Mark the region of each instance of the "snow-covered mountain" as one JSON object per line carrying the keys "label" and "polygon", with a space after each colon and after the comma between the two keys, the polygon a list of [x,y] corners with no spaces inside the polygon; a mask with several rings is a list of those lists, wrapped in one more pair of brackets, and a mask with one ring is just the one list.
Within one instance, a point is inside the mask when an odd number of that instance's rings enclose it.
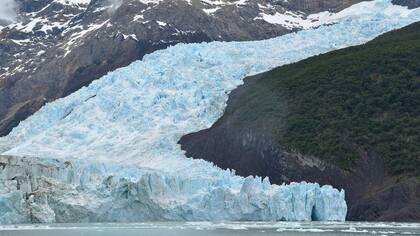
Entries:
{"label": "snow-covered mountain", "polygon": [[266,39],[305,28],[314,27],[324,23],[330,23],[331,13],[339,11],[362,0],[304,0],[288,1],[266,0],[156,0],[16,0],[22,7],[15,22],[4,27],[0,32],[0,135],[5,135],[22,120],[37,110],[46,102],[65,96],[111,71],[128,64],[148,53],[180,42],[227,41]]}
{"label": "snow-covered mountain", "polygon": [[182,135],[210,127],[223,112],[229,91],[240,85],[245,76],[265,71],[277,66],[298,61],[311,56],[341,48],[364,43],[383,33],[420,20],[420,10],[392,5],[389,0],[378,0],[373,2],[360,3],[331,18],[338,20],[337,24],[310,29],[268,40],[247,42],[219,42],[195,44],[181,44],[152,53],[124,68],[119,69],[66,97],[48,104],[0,140],[1,153],[8,156],[1,159],[0,220],[6,223],[32,220],[45,222],[94,221],[186,220],[344,220],[346,212],[344,193],[330,187],[304,183],[283,186],[271,185],[267,179],[238,177],[229,171],[224,171],[203,160],[187,159],[177,143]]}

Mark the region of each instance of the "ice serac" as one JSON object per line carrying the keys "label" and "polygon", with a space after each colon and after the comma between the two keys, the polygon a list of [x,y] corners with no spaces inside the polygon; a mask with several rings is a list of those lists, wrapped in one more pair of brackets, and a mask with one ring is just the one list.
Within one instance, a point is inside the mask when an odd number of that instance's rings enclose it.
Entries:
{"label": "ice serac", "polygon": [[43,222],[133,222],[157,220],[196,221],[227,220],[297,220],[301,221],[316,220],[342,220],[347,211],[344,199],[344,191],[339,191],[328,186],[321,187],[317,184],[297,183],[279,186],[273,185],[266,179],[249,177],[244,179],[229,171],[220,171],[214,176],[182,176],[162,173],[152,170],[126,166],[76,162],[72,163],[34,158],[23,158],[8,156],[0,156],[0,163],[4,166],[0,176],[2,181],[0,197],[0,223]]}
{"label": "ice serac", "polygon": [[1,204],[0,219],[4,223],[29,221],[34,222],[75,222],[177,220],[344,220],[347,210],[343,192],[329,186],[307,183],[294,183],[290,185],[271,185],[269,180],[254,177],[242,178],[229,171],[223,171],[207,161],[186,159],[177,142],[182,135],[210,127],[223,113],[228,93],[241,83],[245,76],[262,72],[281,65],[298,61],[311,56],[341,48],[364,43],[383,33],[420,20],[420,10],[391,5],[390,0],[380,0],[355,5],[339,15],[342,19],[336,24],[303,31],[264,41],[179,45],[147,55],[143,59],[109,74],[63,99],[48,104],[13,130],[9,136],[0,139],[0,148],[4,155],[1,159],[0,184]]}

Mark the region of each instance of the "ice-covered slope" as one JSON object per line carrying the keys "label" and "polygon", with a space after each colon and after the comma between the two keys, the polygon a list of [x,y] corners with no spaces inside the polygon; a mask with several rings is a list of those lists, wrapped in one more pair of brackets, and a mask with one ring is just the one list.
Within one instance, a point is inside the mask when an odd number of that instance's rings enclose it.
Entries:
{"label": "ice-covered slope", "polygon": [[[307,15],[324,11],[337,12],[363,0],[298,0],[294,1],[262,0],[96,0],[18,0],[20,10],[15,22],[11,24],[0,21],[0,25],[4,26],[0,32],[0,122],[0,136],[5,136],[21,121],[33,114],[46,103],[68,95],[113,70],[125,66],[151,52],[179,43],[218,41],[239,41],[267,39],[304,28],[299,22],[307,23]],[[260,19],[260,15],[294,15],[291,22],[286,21],[273,23]],[[311,17],[310,21],[312,25],[317,25],[317,17]]]}
{"label": "ice-covered slope", "polygon": [[[252,178],[242,178],[218,168],[207,162],[185,158],[176,141],[183,135],[209,127],[223,112],[228,92],[240,84],[245,76],[265,71],[276,66],[297,61],[324,52],[365,42],[384,32],[404,26],[420,19],[420,11],[394,6],[387,0],[381,0],[353,6],[342,23],[322,27],[263,41],[223,43],[219,42],[176,46],[148,55],[142,60],[108,74],[101,79],[63,99],[47,104],[38,112],[15,128],[10,135],[0,140],[0,146],[4,155],[40,157],[31,164],[31,159],[6,160],[0,176],[3,180],[12,179],[14,173],[30,171],[31,180],[23,180],[17,184],[11,180],[2,186],[0,221],[5,222],[4,213],[26,212],[24,205],[42,221],[127,221],[150,220],[309,220],[344,220],[346,212],[344,193],[331,188],[304,183],[287,186],[270,185],[268,181]],[[16,186],[28,186],[25,204],[21,194],[10,194]],[[23,205],[13,205],[6,199],[12,199],[15,203],[20,197]],[[34,179],[41,179],[33,184]]]}

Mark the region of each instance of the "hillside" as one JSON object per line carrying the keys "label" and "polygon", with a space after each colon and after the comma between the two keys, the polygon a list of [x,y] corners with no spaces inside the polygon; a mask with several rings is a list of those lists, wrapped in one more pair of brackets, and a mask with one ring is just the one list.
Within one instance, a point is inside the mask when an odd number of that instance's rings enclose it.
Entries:
{"label": "hillside", "polygon": [[[152,52],[179,43],[195,43],[213,41],[238,41],[267,39],[310,27],[321,25],[322,19],[362,1],[363,0],[307,0],[289,1],[258,0],[238,1],[224,0],[220,1],[180,0],[163,1],[137,0],[44,0],[35,1],[15,0],[20,8],[15,22],[0,27],[0,137],[8,134],[12,128],[42,107],[45,103],[66,96],[115,69],[126,66]],[[313,14],[329,10],[329,14]]]}
{"label": "hillside", "polygon": [[245,84],[232,93],[224,115],[211,129],[184,136],[181,140],[182,148],[187,151],[187,155],[212,161],[223,168],[235,169],[241,176],[253,175],[268,176],[276,183],[305,180],[332,184],[336,187],[344,187],[349,205],[349,220],[420,220],[420,180],[420,132],[420,29],[420,22],[384,35],[364,45],[336,51],[277,68],[269,72],[247,79]]}
{"label": "hillside", "polygon": [[[238,124],[249,122],[265,123],[265,117],[270,118],[274,135],[278,144],[289,151],[298,150],[301,154],[316,156],[333,162],[343,168],[351,168],[360,151],[372,150],[385,157],[388,173],[395,175],[420,175],[420,128],[420,24],[416,24],[408,28],[385,35],[372,42],[365,45],[335,52],[276,69],[268,73],[254,85],[235,107],[226,113],[227,117],[239,109],[246,114],[238,120]],[[285,117],[277,116],[276,112],[281,111],[279,101],[288,107]],[[284,122],[284,126],[276,127]]]}

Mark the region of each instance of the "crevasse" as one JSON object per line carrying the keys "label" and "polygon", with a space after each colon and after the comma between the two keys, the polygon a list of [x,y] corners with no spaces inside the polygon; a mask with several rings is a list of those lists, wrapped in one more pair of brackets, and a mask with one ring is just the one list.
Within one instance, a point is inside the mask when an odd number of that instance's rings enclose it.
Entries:
{"label": "crevasse", "polygon": [[268,40],[249,42],[219,42],[185,45],[181,44],[148,55],[142,60],[110,73],[67,97],[48,104],[13,130],[7,137],[0,139],[0,149],[4,156],[0,159],[3,167],[0,173],[0,223],[33,222],[70,222],[184,220],[344,220],[347,210],[343,191],[316,184],[300,183],[279,186],[270,184],[268,179],[235,176],[234,172],[222,170],[207,161],[187,159],[176,143],[182,135],[210,127],[223,112],[229,92],[241,83],[243,78],[282,65],[298,61],[314,55],[366,42],[383,33],[420,20],[420,11],[392,5],[389,0],[378,0],[355,5],[333,18],[336,24],[303,31]]}

